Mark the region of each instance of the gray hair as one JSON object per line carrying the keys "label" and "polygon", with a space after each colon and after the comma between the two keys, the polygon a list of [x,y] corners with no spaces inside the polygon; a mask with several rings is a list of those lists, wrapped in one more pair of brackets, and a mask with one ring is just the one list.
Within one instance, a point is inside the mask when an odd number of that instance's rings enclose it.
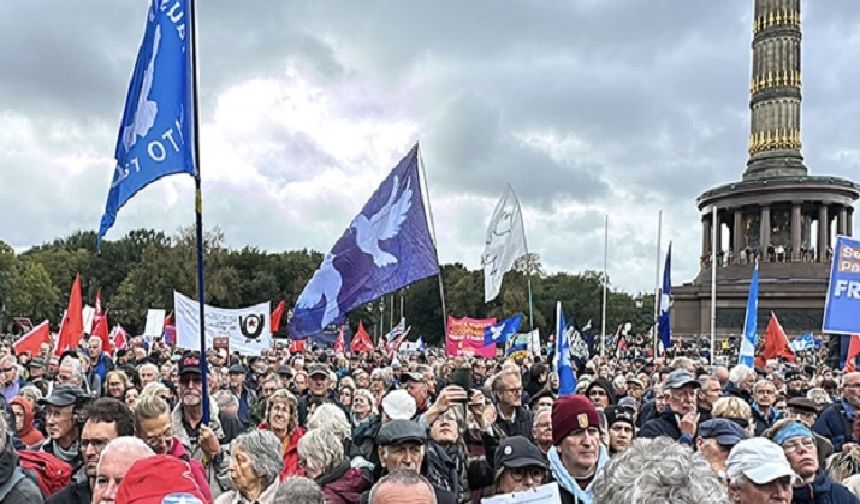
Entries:
{"label": "gray hair", "polygon": [[28,395],[33,398],[37,401],[44,398],[42,391],[34,385],[28,385],[21,388],[18,395],[24,396]]}
{"label": "gray hair", "polygon": [[370,406],[370,414],[373,415],[379,414],[376,405],[376,400],[372,393],[367,389],[356,389],[353,394],[353,400],[357,397],[361,397],[365,398],[368,402]]}
{"label": "gray hair", "polygon": [[319,429],[311,429],[302,436],[298,443],[297,451],[300,458],[305,460],[306,466],[321,473],[340,464],[345,458],[344,447],[342,442],[334,433]]}
{"label": "gray hair", "polygon": [[161,393],[166,392],[170,393],[168,387],[159,381],[153,381],[146,385],[140,392],[139,399],[141,399],[152,396],[159,396]]}
{"label": "gray hair", "polygon": [[542,413],[549,413],[551,416],[552,410],[552,406],[541,406],[536,410],[534,414],[532,428],[534,429],[538,422],[539,418]]}
{"label": "gray hair", "polygon": [[314,414],[308,422],[308,429],[321,429],[333,433],[341,442],[346,439],[351,437],[351,425],[346,416],[341,408],[333,404],[326,403],[319,406],[314,410]]}
{"label": "gray hair", "polygon": [[392,377],[387,369],[379,368],[375,368],[372,372],[370,376],[371,381],[379,380],[383,381],[386,389],[390,387],[392,381]]}
{"label": "gray hair", "polygon": [[755,370],[743,364],[739,364],[731,369],[729,373],[729,381],[737,384],[746,380],[749,375],[755,375]]}
{"label": "gray hair", "polygon": [[295,504],[326,504],[325,498],[323,493],[319,486],[312,480],[308,478],[293,476],[285,479],[280,485],[274,500],[276,502]]}
{"label": "gray hair", "polygon": [[806,397],[814,402],[819,406],[830,404],[832,401],[827,391],[822,388],[811,388],[807,393]]}
{"label": "gray hair", "polygon": [[704,458],[687,447],[665,437],[653,439],[636,438],[627,449],[609,462],[604,470],[594,478],[594,501],[603,504],[644,504],[648,503],[673,504],[723,504],[729,501],[726,488]]}
{"label": "gray hair", "polygon": [[144,363],[139,367],[138,372],[139,373],[145,369],[151,369],[156,375],[160,372],[159,371],[158,367],[154,364],[150,363]]}
{"label": "gray hair", "polygon": [[252,430],[252,431],[239,435],[234,442],[234,449],[239,446],[249,456],[253,471],[264,479],[267,487],[277,480],[284,464],[281,443],[271,431]]}
{"label": "gray hair", "polygon": [[435,491],[428,480],[413,470],[397,470],[383,477],[374,485],[370,491],[368,501],[369,504],[374,504],[376,495],[380,488],[386,484],[397,484],[407,486],[421,485],[425,486],[432,497],[433,504],[437,503]]}
{"label": "gray hair", "polygon": [[753,386],[753,393],[757,393],[761,387],[770,386],[775,388],[775,384],[770,380],[766,379],[759,379]]}
{"label": "gray hair", "polygon": [[104,447],[99,459],[97,474],[101,474],[101,465],[107,457],[115,452],[135,457],[134,461],[154,456],[153,450],[140,439],[133,436],[120,436],[112,440]]}
{"label": "gray hair", "polygon": [[215,395],[215,399],[216,399],[219,410],[228,408],[229,407],[238,407],[239,401],[236,395],[232,392],[228,390],[219,390]]}
{"label": "gray hair", "polygon": [[136,433],[140,435],[143,434],[141,427],[142,422],[146,420],[152,420],[166,414],[169,415],[170,413],[169,407],[166,401],[157,395],[150,395],[146,396],[140,395],[134,409],[134,422]]}

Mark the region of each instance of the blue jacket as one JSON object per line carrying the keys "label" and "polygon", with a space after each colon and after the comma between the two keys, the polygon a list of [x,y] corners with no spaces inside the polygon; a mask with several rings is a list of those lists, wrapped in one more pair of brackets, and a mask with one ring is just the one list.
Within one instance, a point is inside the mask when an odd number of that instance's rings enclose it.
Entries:
{"label": "blue jacket", "polygon": [[825,409],[816,420],[813,426],[813,431],[830,440],[833,446],[835,452],[841,452],[843,444],[855,442],[852,433],[851,422],[841,401],[832,404]]}
{"label": "blue jacket", "polygon": [[827,476],[823,470],[819,469],[815,479],[811,484],[807,484],[799,487],[795,487],[793,491],[793,504],[860,504],[860,500],[845,487],[835,482]]}
{"label": "blue jacket", "polygon": [[636,437],[649,438],[655,438],[664,436],[691,446],[694,438],[682,438],[682,433],[679,427],[676,413],[669,410],[662,412],[658,417],[646,421]]}
{"label": "blue jacket", "polygon": [[757,403],[752,404],[752,414],[755,427],[755,436],[762,436],[765,430],[773,426],[776,421],[782,418],[781,413],[775,408],[771,407],[767,418],[762,415]]}

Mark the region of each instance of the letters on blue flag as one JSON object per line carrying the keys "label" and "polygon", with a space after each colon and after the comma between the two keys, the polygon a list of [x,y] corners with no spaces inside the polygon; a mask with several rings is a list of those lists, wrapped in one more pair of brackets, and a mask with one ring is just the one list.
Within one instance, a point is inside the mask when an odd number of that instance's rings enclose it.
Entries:
{"label": "letters on blue flag", "polygon": [[319,332],[329,323],[340,323],[348,312],[366,303],[439,272],[436,251],[429,232],[418,174],[418,144],[398,164],[375,192],[335,244],[300,295],[288,324],[291,339],[302,339]]}
{"label": "letters on blue flag", "polygon": [[850,238],[843,236],[837,236],[831,268],[830,279],[825,303],[823,333],[846,334],[853,334],[860,333],[860,319],[857,315],[860,311],[860,240]]}
{"label": "letters on blue flag", "polygon": [[671,296],[671,250],[672,246],[670,242],[668,251],[665,260],[662,293],[660,303],[660,316],[658,322],[658,331],[664,349],[668,350],[671,346],[671,333],[670,318]]}
{"label": "letters on blue flag", "polygon": [[754,356],[757,343],[758,305],[759,279],[759,266],[756,260],[751,280],[746,310],[746,314],[739,356],[739,363],[754,369]]}
{"label": "letters on blue flag", "polygon": [[812,333],[806,333],[794,339],[790,344],[790,348],[795,352],[805,351],[817,348],[816,342]]}
{"label": "letters on blue flag", "polygon": [[494,344],[505,343],[511,335],[516,334],[520,327],[522,318],[522,314],[517,314],[494,325],[488,326],[485,330],[484,346]]}
{"label": "letters on blue flag", "polygon": [[567,329],[567,325],[560,300],[557,304],[556,344],[555,351],[554,366],[559,378],[559,386],[558,395],[559,397],[575,393],[576,385],[576,377],[572,368],[570,354],[570,335]]}
{"label": "letters on blue flag", "polygon": [[179,173],[195,174],[193,141],[194,116],[190,35],[192,30],[185,0],[153,0],[149,8],[146,27],[129,86],[115,151],[116,164],[98,234],[99,242],[114,223],[119,209],[140,190],[150,183],[164,176]]}

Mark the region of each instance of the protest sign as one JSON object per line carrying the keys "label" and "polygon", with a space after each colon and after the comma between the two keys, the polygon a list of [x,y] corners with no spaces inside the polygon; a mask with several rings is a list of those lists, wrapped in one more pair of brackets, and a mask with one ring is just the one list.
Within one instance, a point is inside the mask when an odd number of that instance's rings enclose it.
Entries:
{"label": "protest sign", "polygon": [[561,504],[560,494],[557,483],[550,483],[531,489],[523,491],[500,495],[482,499],[480,504]]}
{"label": "protest sign", "polygon": [[485,328],[496,323],[496,318],[476,319],[467,317],[457,318],[449,316],[447,322],[447,330],[445,347],[447,356],[470,356],[474,355],[486,358],[494,358],[496,351],[496,344],[484,345]]}
{"label": "protest sign", "polygon": [[853,334],[860,333],[860,276],[860,241],[843,236],[837,236],[831,268],[830,280],[825,302],[823,332],[837,334]]}
{"label": "protest sign", "polygon": [[[233,309],[219,308],[205,305],[205,317],[204,328],[206,340],[206,348],[213,348],[215,337],[229,337],[229,349],[242,355],[261,355],[263,350],[272,346],[272,336],[270,326],[270,301],[248,307]],[[174,291],[174,312],[176,313],[177,347],[187,349],[200,349],[199,303],[175,291]]]}

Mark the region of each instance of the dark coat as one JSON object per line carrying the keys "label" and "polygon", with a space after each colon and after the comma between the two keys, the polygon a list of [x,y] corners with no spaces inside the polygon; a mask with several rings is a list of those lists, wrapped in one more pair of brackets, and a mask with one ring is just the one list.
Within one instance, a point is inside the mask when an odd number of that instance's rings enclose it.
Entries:
{"label": "dark coat", "polygon": [[671,411],[665,411],[656,418],[648,421],[644,424],[637,437],[648,438],[655,438],[665,436],[677,441],[680,440],[682,434],[678,424],[677,418],[675,413]]}
{"label": "dark coat", "polygon": [[[300,426],[307,427],[307,421],[309,405],[313,398],[311,395],[306,395],[299,398],[297,406],[298,414],[298,421]],[[331,390],[328,390],[324,398],[322,398],[322,403],[330,403],[334,404],[344,411],[347,418],[350,418],[350,413],[337,399]]]}
{"label": "dark coat", "polygon": [[841,401],[829,405],[819,416],[816,420],[813,426],[813,431],[830,440],[833,446],[834,452],[841,452],[843,444],[855,442],[852,431],[851,423],[848,418]]}
{"label": "dark coat", "polygon": [[506,421],[499,416],[493,425],[495,429],[501,432],[505,437],[516,436],[522,436],[527,438],[528,440],[533,441],[533,418],[534,412],[523,407],[517,407],[515,417],[513,422]]}
{"label": "dark coat", "polygon": [[350,464],[349,460],[345,460],[340,464],[314,480],[319,485],[323,492],[327,504],[355,504],[359,502],[362,494],[371,488],[371,483],[370,479],[362,470],[355,468],[350,468]]}
{"label": "dark coat", "polygon": [[827,476],[823,470],[819,469],[815,479],[811,484],[807,484],[793,489],[793,504],[860,504],[860,500],[845,487],[835,482]]}
{"label": "dark coat", "polygon": [[742,399],[749,404],[752,405],[753,401],[753,398],[750,392],[744,391],[738,388],[733,382],[729,381],[726,384],[723,390],[723,396],[728,397],[738,397]]}
{"label": "dark coat", "polygon": [[92,498],[88,481],[85,479],[81,481],[73,481],[69,485],[45,500],[45,504],[90,504]]}
{"label": "dark coat", "polygon": [[765,430],[773,426],[776,421],[782,418],[782,416],[779,411],[772,407],[766,419],[757,407],[752,407],[752,414],[755,427],[755,436],[762,436]]}
{"label": "dark coat", "polygon": [[[18,481],[4,498],[0,500],[0,504],[43,504],[43,498],[40,490],[38,486],[31,475],[26,475]],[[13,475],[17,467],[19,467],[19,459],[12,446],[11,436],[7,436],[6,448],[0,456],[0,485],[8,481]]]}

